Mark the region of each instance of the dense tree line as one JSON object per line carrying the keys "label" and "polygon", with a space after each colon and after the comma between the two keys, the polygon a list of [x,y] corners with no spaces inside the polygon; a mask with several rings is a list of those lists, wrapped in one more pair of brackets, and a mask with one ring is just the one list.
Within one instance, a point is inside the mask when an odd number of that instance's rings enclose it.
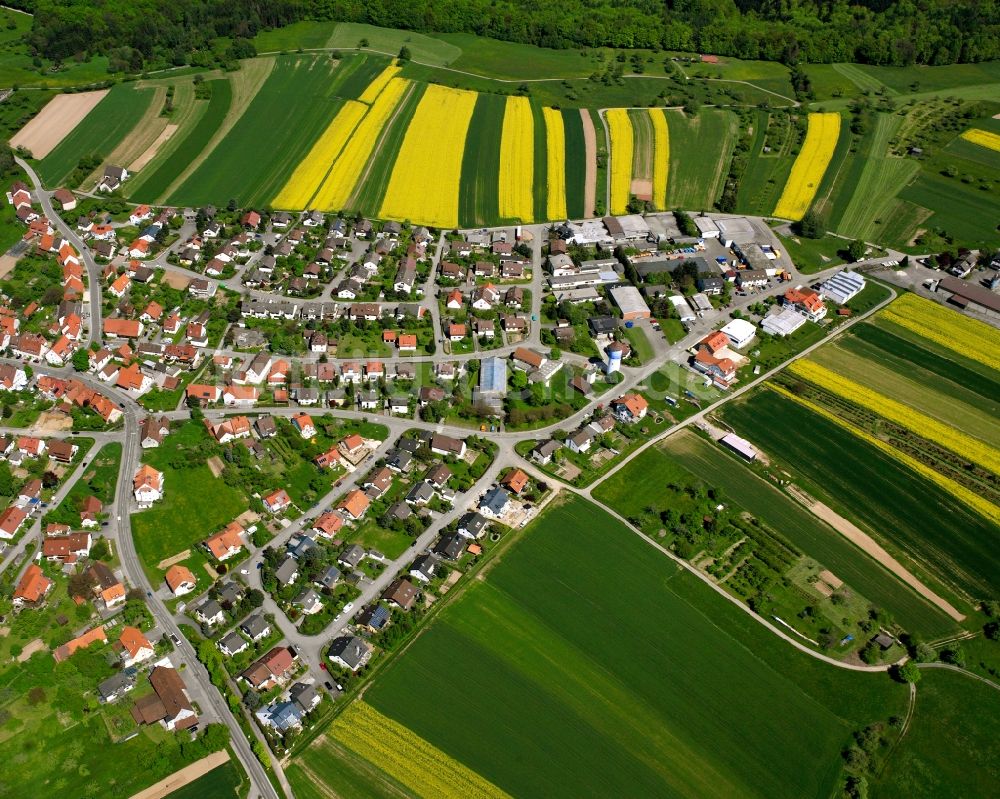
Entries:
{"label": "dense tree line", "polygon": [[12,4],[36,12],[30,43],[40,55],[55,59],[95,53],[113,55],[132,72],[153,60],[181,63],[209,50],[215,37],[234,37],[238,43],[228,56],[249,55],[246,40],[263,28],[276,27],[305,19],[354,21],[419,31],[470,32],[499,39],[556,48],[593,47],[636,47],[708,53],[788,63],[852,61],[879,65],[942,64],[1000,59],[1000,0],[972,0],[963,4],[938,0],[738,0],[563,0],[545,5],[527,0],[196,0],[17,0]]}

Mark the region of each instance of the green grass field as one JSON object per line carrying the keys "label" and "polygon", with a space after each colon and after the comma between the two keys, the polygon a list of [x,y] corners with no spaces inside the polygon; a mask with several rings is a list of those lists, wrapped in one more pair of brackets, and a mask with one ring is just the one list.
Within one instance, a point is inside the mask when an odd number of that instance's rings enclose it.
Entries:
{"label": "green grass field", "polygon": [[87,115],[45,158],[38,162],[37,170],[46,187],[56,187],[63,183],[76,168],[81,158],[94,155],[104,158],[125,138],[142,117],[153,98],[153,89],[138,90],[130,84],[117,84]]}
{"label": "green grass field", "polygon": [[499,214],[498,206],[500,147],[506,98],[496,95],[482,94],[478,97],[466,139],[467,144],[463,156],[461,179],[459,190],[459,221],[466,226],[478,226],[497,218]]}
{"label": "green grass field", "polygon": [[190,548],[194,550],[202,540],[231,521],[248,507],[247,500],[241,493],[213,476],[208,466],[203,464],[185,468],[177,468],[172,464],[188,450],[209,441],[208,434],[199,422],[191,422],[171,434],[160,447],[146,451],[144,460],[164,473],[164,498],[151,508],[132,515],[132,526],[136,549],[148,573],[159,579],[159,574],[155,567],[160,561]]}
{"label": "green grass field", "polygon": [[397,55],[404,45],[410,50],[411,58],[419,62],[436,66],[446,66],[462,55],[461,48],[442,39],[414,32],[382,28],[361,23],[342,22],[337,24],[325,45],[329,48],[356,48],[361,46],[361,40],[366,39],[368,43],[366,47],[372,50],[393,56]]}
{"label": "green grass field", "polygon": [[218,766],[195,780],[173,791],[168,795],[170,799],[203,799],[207,797],[225,799],[242,795],[244,779],[241,773],[241,767],[231,760],[222,765]]}
{"label": "green grass field", "polygon": [[[763,148],[768,140],[767,133],[768,112],[758,111],[756,115],[754,138],[751,145],[749,165],[740,184],[737,203],[739,208],[746,212],[756,215],[769,215],[773,210],[783,190],[795,159],[793,155],[772,148],[772,152],[765,154]],[[774,124],[779,128],[784,127],[786,123],[779,121]]]}
{"label": "green grass field", "polygon": [[[195,172],[170,195],[169,202],[179,205],[198,205],[223,201],[219,198],[232,198],[242,205],[264,204],[276,194],[329,122],[336,103],[328,95],[330,82],[335,79],[336,67],[326,56],[279,56],[272,72],[236,123]],[[292,126],[274,124],[279,119],[296,120]]]}
{"label": "green grass field", "polygon": [[730,112],[717,109],[704,109],[692,116],[674,110],[666,111],[670,140],[670,164],[667,188],[668,206],[699,210],[711,208],[720,194],[737,132],[736,117]]}
{"label": "green grass field", "polygon": [[547,144],[546,129],[541,105],[535,101],[531,105],[533,120],[534,156],[533,167],[533,192],[534,216],[536,220],[547,220]]}
{"label": "green grass field", "polygon": [[965,675],[934,669],[922,670],[922,680],[918,683],[915,709],[910,729],[894,751],[887,766],[873,784],[872,795],[889,799],[943,799],[947,797],[985,797],[995,794],[996,785],[1000,783],[1000,749],[994,744],[1000,737],[1000,692]]}
{"label": "green grass field", "polygon": [[228,80],[211,81],[212,94],[207,106],[195,125],[190,128],[182,141],[178,142],[173,150],[148,176],[143,176],[142,184],[129,192],[131,196],[153,202],[160,200],[162,196],[190,162],[204,150],[229,110],[232,100],[232,86]]}
{"label": "green grass field", "polygon": [[566,167],[565,182],[567,213],[570,218],[581,218],[585,211],[586,169],[586,153],[582,119],[578,109],[562,109],[564,132]]}
{"label": "green grass field", "polygon": [[844,262],[844,258],[839,253],[846,249],[847,242],[840,238],[828,235],[820,239],[811,239],[803,237],[789,237],[778,234],[779,241],[799,271],[805,274],[810,274]]}
{"label": "green grass field", "polygon": [[260,31],[252,40],[259,53],[266,53],[295,50],[299,48],[308,49],[317,49],[327,47],[331,36],[339,23],[331,21],[307,21],[294,23],[281,28]]}
{"label": "green grass field", "polygon": [[[795,651],[766,632],[754,620],[584,500],[573,499],[547,511],[482,582],[476,580],[367,691],[365,700],[509,793],[520,796],[644,795],[649,796],[801,796],[830,794],[839,776],[839,753],[855,727],[903,708],[905,689],[880,675],[860,675],[833,669]],[[483,690],[453,690],[455,674],[472,674]],[[311,749],[302,761],[306,768],[323,768]]]}
{"label": "green grass field", "polygon": [[633,133],[633,152],[632,175],[634,179],[652,179],[653,162],[655,157],[652,123],[647,109],[629,109],[628,113]]}
{"label": "green grass field", "polygon": [[[805,478],[804,488],[862,527],[908,564],[918,577],[932,586],[946,585],[951,593],[974,599],[995,596],[1000,578],[1000,553],[994,545],[996,531],[990,523],[931,482],[910,471],[889,456],[832,422],[771,391],[763,390],[725,405],[720,413],[725,422],[759,446],[786,470]],[[760,424],[761,419],[781,419],[781,424]]]}
{"label": "green grass field", "polygon": [[990,249],[1000,246],[1000,232],[995,226],[983,224],[983,218],[997,218],[1000,214],[1000,198],[995,191],[980,191],[963,183],[957,178],[951,178],[925,171],[899,193],[899,198],[914,205],[929,209],[932,213],[925,226],[943,230],[949,235],[969,246]]}

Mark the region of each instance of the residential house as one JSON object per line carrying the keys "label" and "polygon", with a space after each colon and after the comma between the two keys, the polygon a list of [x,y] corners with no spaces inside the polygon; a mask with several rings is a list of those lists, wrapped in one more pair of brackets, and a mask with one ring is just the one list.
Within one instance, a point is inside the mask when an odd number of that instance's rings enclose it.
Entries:
{"label": "residential house", "polygon": [[165,580],[168,586],[175,597],[184,595],[193,591],[196,586],[196,580],[192,572],[186,567],[180,564],[175,564],[168,569],[165,576]]}
{"label": "residential house", "polygon": [[372,650],[369,644],[359,637],[351,635],[339,636],[333,641],[328,651],[328,655],[331,661],[342,668],[355,672],[367,663],[370,658]]}
{"label": "residential house", "polygon": [[141,508],[149,507],[155,502],[161,499],[163,495],[163,488],[164,474],[145,463],[135,474],[133,480],[133,490],[135,499]]}
{"label": "residential house", "polygon": [[191,728],[197,724],[198,718],[189,698],[183,680],[175,669],[157,665],[150,674],[150,682],[155,692],[138,700],[132,710],[133,717],[138,724],[160,723],[169,731]]}

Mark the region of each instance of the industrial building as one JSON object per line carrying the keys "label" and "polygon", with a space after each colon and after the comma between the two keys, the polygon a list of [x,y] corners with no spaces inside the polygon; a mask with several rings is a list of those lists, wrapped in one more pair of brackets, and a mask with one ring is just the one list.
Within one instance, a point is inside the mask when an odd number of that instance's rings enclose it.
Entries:
{"label": "industrial building", "polygon": [[841,305],[848,302],[865,288],[866,284],[864,277],[857,273],[849,270],[843,270],[830,277],[820,285],[819,290],[823,297]]}
{"label": "industrial building", "polygon": [[621,311],[624,322],[650,317],[650,309],[643,299],[638,289],[630,285],[623,285],[610,288],[609,293],[613,301]]}

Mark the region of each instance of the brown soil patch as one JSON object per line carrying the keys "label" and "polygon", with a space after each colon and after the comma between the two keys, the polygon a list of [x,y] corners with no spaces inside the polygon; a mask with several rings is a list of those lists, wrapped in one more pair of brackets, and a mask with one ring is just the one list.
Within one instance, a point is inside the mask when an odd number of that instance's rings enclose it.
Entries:
{"label": "brown soil patch", "polygon": [[35,159],[43,158],[53,150],[107,94],[108,89],[70,94],[59,94],[54,98],[30,121],[10,139],[10,145],[14,148],[21,146],[27,148]]}
{"label": "brown soil patch", "polygon": [[788,490],[791,496],[804,505],[815,515],[827,523],[912,588],[920,595],[939,608],[956,621],[962,622],[966,617],[945,599],[937,594],[915,576],[865,532],[824,504],[816,500],[794,485],[789,485]]}
{"label": "brown soil patch", "polygon": [[585,145],[585,184],[584,207],[584,217],[589,218],[594,216],[596,200],[597,158],[596,133],[591,115],[587,109],[580,109]]}
{"label": "brown soil patch", "polygon": [[253,524],[259,520],[260,518],[259,514],[251,510],[247,510],[235,519],[242,526],[246,527]]}
{"label": "brown soil patch", "polygon": [[35,652],[48,650],[48,648],[42,639],[36,638],[25,645],[21,653],[17,658],[17,662],[22,663],[26,662]]}
{"label": "brown soil patch", "polygon": [[828,570],[824,569],[818,574],[818,578],[835,590],[843,586],[843,581],[841,580]]}
{"label": "brown soil patch", "polygon": [[203,564],[205,570],[208,574],[211,580],[216,580],[219,576],[218,572],[214,569],[212,565],[207,562]]}
{"label": "brown soil patch", "polygon": [[2,255],[0,258],[0,279],[4,278],[13,270],[19,258],[8,255]]}
{"label": "brown soil patch", "polygon": [[831,597],[834,592],[833,588],[821,579],[812,585],[820,594],[827,598]]}
{"label": "brown soil patch", "polygon": [[163,280],[170,287],[181,291],[186,290],[192,279],[181,273],[167,269],[164,273]]}
{"label": "brown soil patch", "polygon": [[631,181],[630,190],[632,194],[641,200],[652,201],[652,192],[653,194],[652,180],[648,179],[636,178]]}
{"label": "brown soil patch", "polygon": [[177,130],[179,126],[175,124],[167,124],[152,143],[144,150],[140,156],[133,161],[128,167],[130,171],[137,172],[147,165],[157,154],[159,150],[174,134]]}
{"label": "brown soil patch", "polygon": [[40,414],[38,419],[31,429],[40,433],[50,433],[67,431],[72,429],[73,421],[71,416],[65,413],[58,411],[47,411]]}
{"label": "brown soil patch", "polygon": [[217,767],[229,761],[230,757],[228,750],[223,749],[191,764],[149,787],[133,795],[130,799],[161,799],[181,787],[197,779]]}
{"label": "brown soil patch", "polygon": [[224,469],[224,465],[218,456],[213,456],[207,460],[207,464],[214,477],[218,478],[222,473]]}
{"label": "brown soil patch", "polygon": [[164,570],[175,564],[185,560],[191,555],[191,551],[189,549],[163,560],[157,565],[157,569]]}

